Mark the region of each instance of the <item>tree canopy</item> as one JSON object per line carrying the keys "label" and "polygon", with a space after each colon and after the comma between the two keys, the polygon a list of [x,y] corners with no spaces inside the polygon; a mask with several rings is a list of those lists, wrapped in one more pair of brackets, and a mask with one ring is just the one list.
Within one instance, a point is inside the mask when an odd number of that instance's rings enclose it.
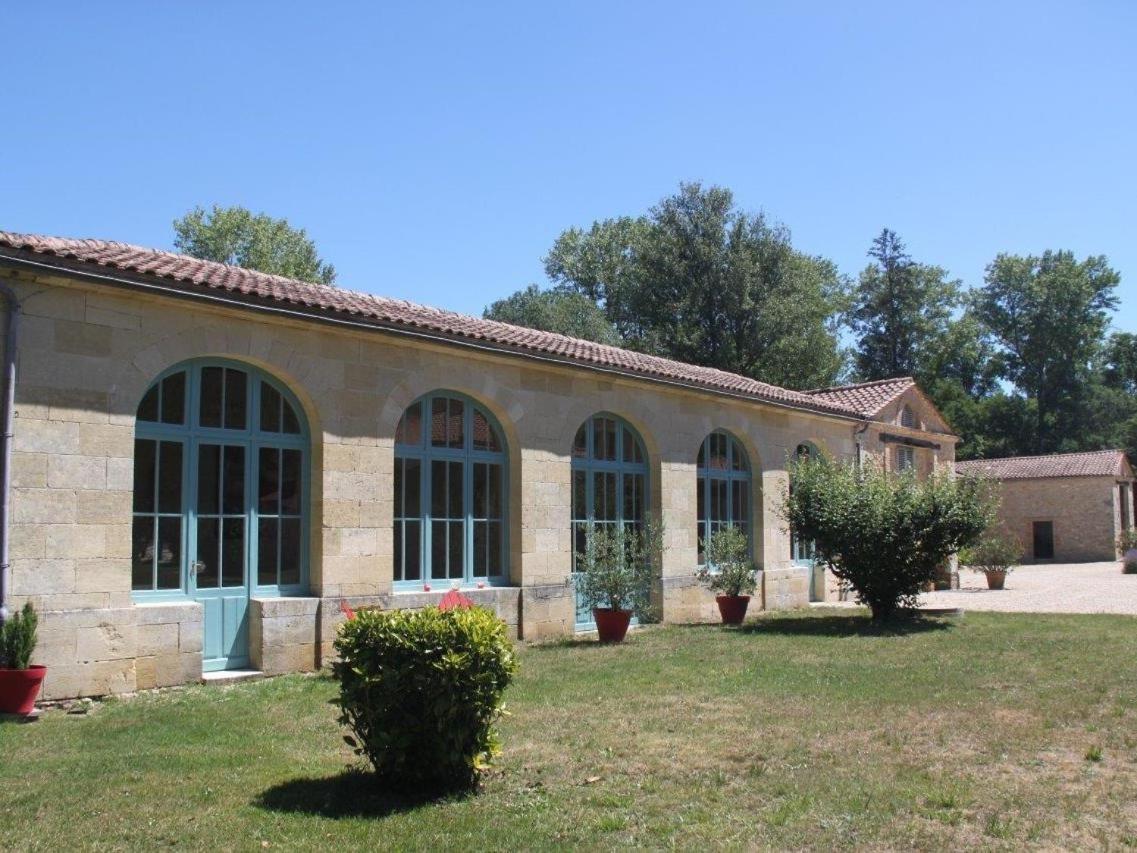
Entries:
{"label": "tree canopy", "polygon": [[199,206],[174,222],[175,246],[178,251],[196,258],[228,264],[305,281],[329,285],[335,283],[336,273],[334,267],[320,258],[314,243],[303,229],[291,226],[286,219],[277,219],[262,213],[255,214],[240,206],[224,207],[214,205],[209,211]]}
{"label": "tree canopy", "polygon": [[534,283],[526,288],[493,303],[483,312],[485,318],[617,346],[623,343],[620,335],[599,306],[584,294],[562,288],[542,290]]}

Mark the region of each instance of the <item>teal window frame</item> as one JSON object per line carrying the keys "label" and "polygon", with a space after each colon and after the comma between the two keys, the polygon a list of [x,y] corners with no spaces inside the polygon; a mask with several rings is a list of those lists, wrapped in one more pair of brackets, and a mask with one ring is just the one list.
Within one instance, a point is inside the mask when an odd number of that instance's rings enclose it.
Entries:
{"label": "teal window frame", "polygon": [[[421,404],[420,438],[416,444],[402,443],[396,438],[394,454],[396,467],[406,460],[417,460],[419,464],[419,512],[417,516],[395,515],[393,520],[392,561],[393,588],[397,591],[421,590],[428,583],[434,588],[450,588],[456,581],[461,588],[470,588],[480,583],[490,586],[506,586],[510,585],[509,544],[509,471],[508,448],[502,426],[488,409],[469,396],[455,391],[440,389],[421,396],[411,403],[400,417],[400,425],[411,407]],[[461,579],[433,575],[432,462],[459,462],[463,473],[461,517],[446,515],[448,521],[460,520],[463,526],[463,573]],[[500,575],[479,575],[474,572],[475,523],[496,520],[474,517],[474,467],[479,464],[491,464],[500,466],[501,538],[499,559]],[[463,404],[463,443],[461,448],[434,446],[431,441],[431,414],[434,400],[460,400]],[[410,521],[417,521],[419,528],[419,579],[398,579],[402,555],[394,552],[401,540],[405,554],[406,541],[393,533]],[[474,413],[480,413],[494,433],[500,451],[475,448]],[[392,495],[399,484],[392,477]]]}
{"label": "teal window frame", "polygon": [[[644,523],[650,510],[651,481],[647,454],[641,437],[636,429],[624,419],[609,412],[598,412],[587,418],[574,435],[570,469],[570,518],[572,541],[571,563],[573,574],[577,573],[581,555],[578,539],[590,524],[603,524],[640,526]],[[615,519],[596,519],[596,477],[597,473],[613,474],[615,479]],[[596,454],[596,422],[602,419],[612,421],[615,426],[615,459],[598,458]],[[642,476],[642,489],[637,498],[641,516],[636,519],[627,519],[625,511],[626,478]],[[582,474],[584,483],[583,513],[578,499],[578,474]],[[585,436],[584,455],[576,453],[578,437],[583,429]],[[630,460],[626,459],[626,444],[630,438],[633,443]]]}
{"label": "teal window frame", "polygon": [[[734,435],[724,430],[714,430],[703,439],[696,460],[697,496],[696,521],[698,566],[705,566],[705,552],[706,544],[714,533],[727,527],[740,526],[744,527],[751,551],[753,547],[752,517],[754,512],[753,495],[753,473],[749,457],[741,443]],[[712,443],[717,440],[725,440],[727,467],[723,469],[708,467],[708,461],[711,457]],[[735,487],[745,491],[745,518],[735,518]],[[720,484],[725,490],[725,498],[718,501],[721,517],[712,518],[712,510],[716,503],[713,499],[715,490]],[[740,458],[742,467],[736,467],[736,461]]]}
{"label": "teal window frame", "polygon": [[[798,565],[812,566],[816,561],[816,549],[813,541],[802,541],[790,530],[790,549],[792,562]],[[798,443],[795,449],[795,457],[799,459],[802,455],[802,448],[806,448],[809,454],[815,457],[820,456],[820,452],[815,444],[807,441]]]}
{"label": "teal window frame", "polygon": [[[310,583],[310,549],[312,457],[310,433],[303,407],[295,396],[286,386],[255,366],[231,359],[201,358],[179,363],[162,372],[148,387],[139,402],[139,408],[151,390],[178,373],[186,374],[183,420],[181,424],[136,420],[134,439],[181,443],[182,449],[181,485],[180,578],[178,589],[132,589],[132,600],[142,603],[193,600],[189,586],[188,556],[190,544],[197,535],[197,510],[193,478],[197,476],[200,443],[244,446],[245,568],[244,586],[252,597],[279,597],[307,595]],[[291,584],[259,584],[258,564],[260,511],[258,506],[259,452],[263,448],[295,449],[301,452],[301,476],[299,582]],[[200,425],[201,372],[210,366],[242,371],[246,376],[246,401],[245,428],[237,429]],[[298,422],[299,433],[272,432],[260,429],[262,389],[266,383],[292,408]],[[153,515],[134,511],[132,506],[132,528],[135,517]]]}

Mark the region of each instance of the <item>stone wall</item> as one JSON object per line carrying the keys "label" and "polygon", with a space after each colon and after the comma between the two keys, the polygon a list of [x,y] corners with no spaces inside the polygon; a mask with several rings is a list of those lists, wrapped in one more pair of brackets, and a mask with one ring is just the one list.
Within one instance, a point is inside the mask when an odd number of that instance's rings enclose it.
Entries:
{"label": "stone wall", "polygon": [[1002,502],[999,512],[999,522],[1011,533],[1020,539],[1025,549],[1025,562],[1032,562],[1033,521],[1052,521],[1054,533],[1054,559],[1047,562],[1107,561],[1117,559],[1115,544],[1120,524],[1116,481],[1109,477],[1071,477],[1030,480],[1004,480],[1001,485]]}
{"label": "stone wall", "polygon": [[[765,570],[764,597],[766,607],[803,606],[809,599],[809,578],[790,562],[789,538],[777,511],[786,483],[785,461],[800,442],[809,441],[834,457],[884,454],[880,432],[899,429],[798,411],[572,367],[385,333],[365,331],[51,277],[1,272],[17,290],[22,306],[12,492],[13,605],[29,598],[45,614],[43,643],[36,658],[51,667],[45,687],[47,697],[127,691],[200,676],[201,608],[187,601],[168,606],[135,604],[130,587],[134,419],[139,400],[159,373],[190,358],[225,357],[260,368],[292,390],[300,401],[312,433],[310,598],[253,601],[250,632],[253,663],[272,671],[313,668],[329,659],[340,600],[417,607],[421,597],[392,591],[392,481],[395,426],[406,407],[424,393],[442,389],[465,393],[492,411],[502,425],[508,449],[510,590],[472,591],[490,601],[524,639],[570,634],[575,624],[570,573],[570,449],[575,430],[589,415],[606,410],[624,418],[640,432],[647,450],[652,507],[667,525],[667,546],[659,592],[665,620],[717,619],[712,595],[691,582],[696,566],[696,452],[706,433],[723,428],[739,438],[754,468],[752,527],[756,562]],[[952,463],[954,438],[938,435],[942,448],[922,451],[925,468]]]}

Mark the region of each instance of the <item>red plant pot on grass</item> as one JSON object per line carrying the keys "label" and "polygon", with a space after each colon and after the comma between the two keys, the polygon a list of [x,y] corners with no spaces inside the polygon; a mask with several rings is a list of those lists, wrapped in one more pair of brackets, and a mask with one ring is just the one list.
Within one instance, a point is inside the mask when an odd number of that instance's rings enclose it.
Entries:
{"label": "red plant pot on grass", "polygon": [[594,608],[593,613],[600,643],[618,643],[623,641],[626,635],[632,615],[631,611],[606,608]]}
{"label": "red plant pot on grass", "polygon": [[32,665],[27,669],[0,669],[0,713],[16,714],[26,716],[33,712],[36,700],[46,673],[46,667],[41,665]]}
{"label": "red plant pot on grass", "polygon": [[727,625],[741,625],[745,617],[750,599],[750,595],[718,595],[716,599],[723,623]]}

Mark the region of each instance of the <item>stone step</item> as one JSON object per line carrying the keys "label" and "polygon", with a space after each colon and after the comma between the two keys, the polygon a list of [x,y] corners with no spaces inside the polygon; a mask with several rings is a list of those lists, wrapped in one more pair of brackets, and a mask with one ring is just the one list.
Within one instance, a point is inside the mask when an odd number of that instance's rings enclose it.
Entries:
{"label": "stone step", "polygon": [[259,680],[266,677],[262,671],[247,669],[235,669],[231,670],[223,670],[203,673],[202,678],[203,683],[211,685],[230,685],[243,682]]}

